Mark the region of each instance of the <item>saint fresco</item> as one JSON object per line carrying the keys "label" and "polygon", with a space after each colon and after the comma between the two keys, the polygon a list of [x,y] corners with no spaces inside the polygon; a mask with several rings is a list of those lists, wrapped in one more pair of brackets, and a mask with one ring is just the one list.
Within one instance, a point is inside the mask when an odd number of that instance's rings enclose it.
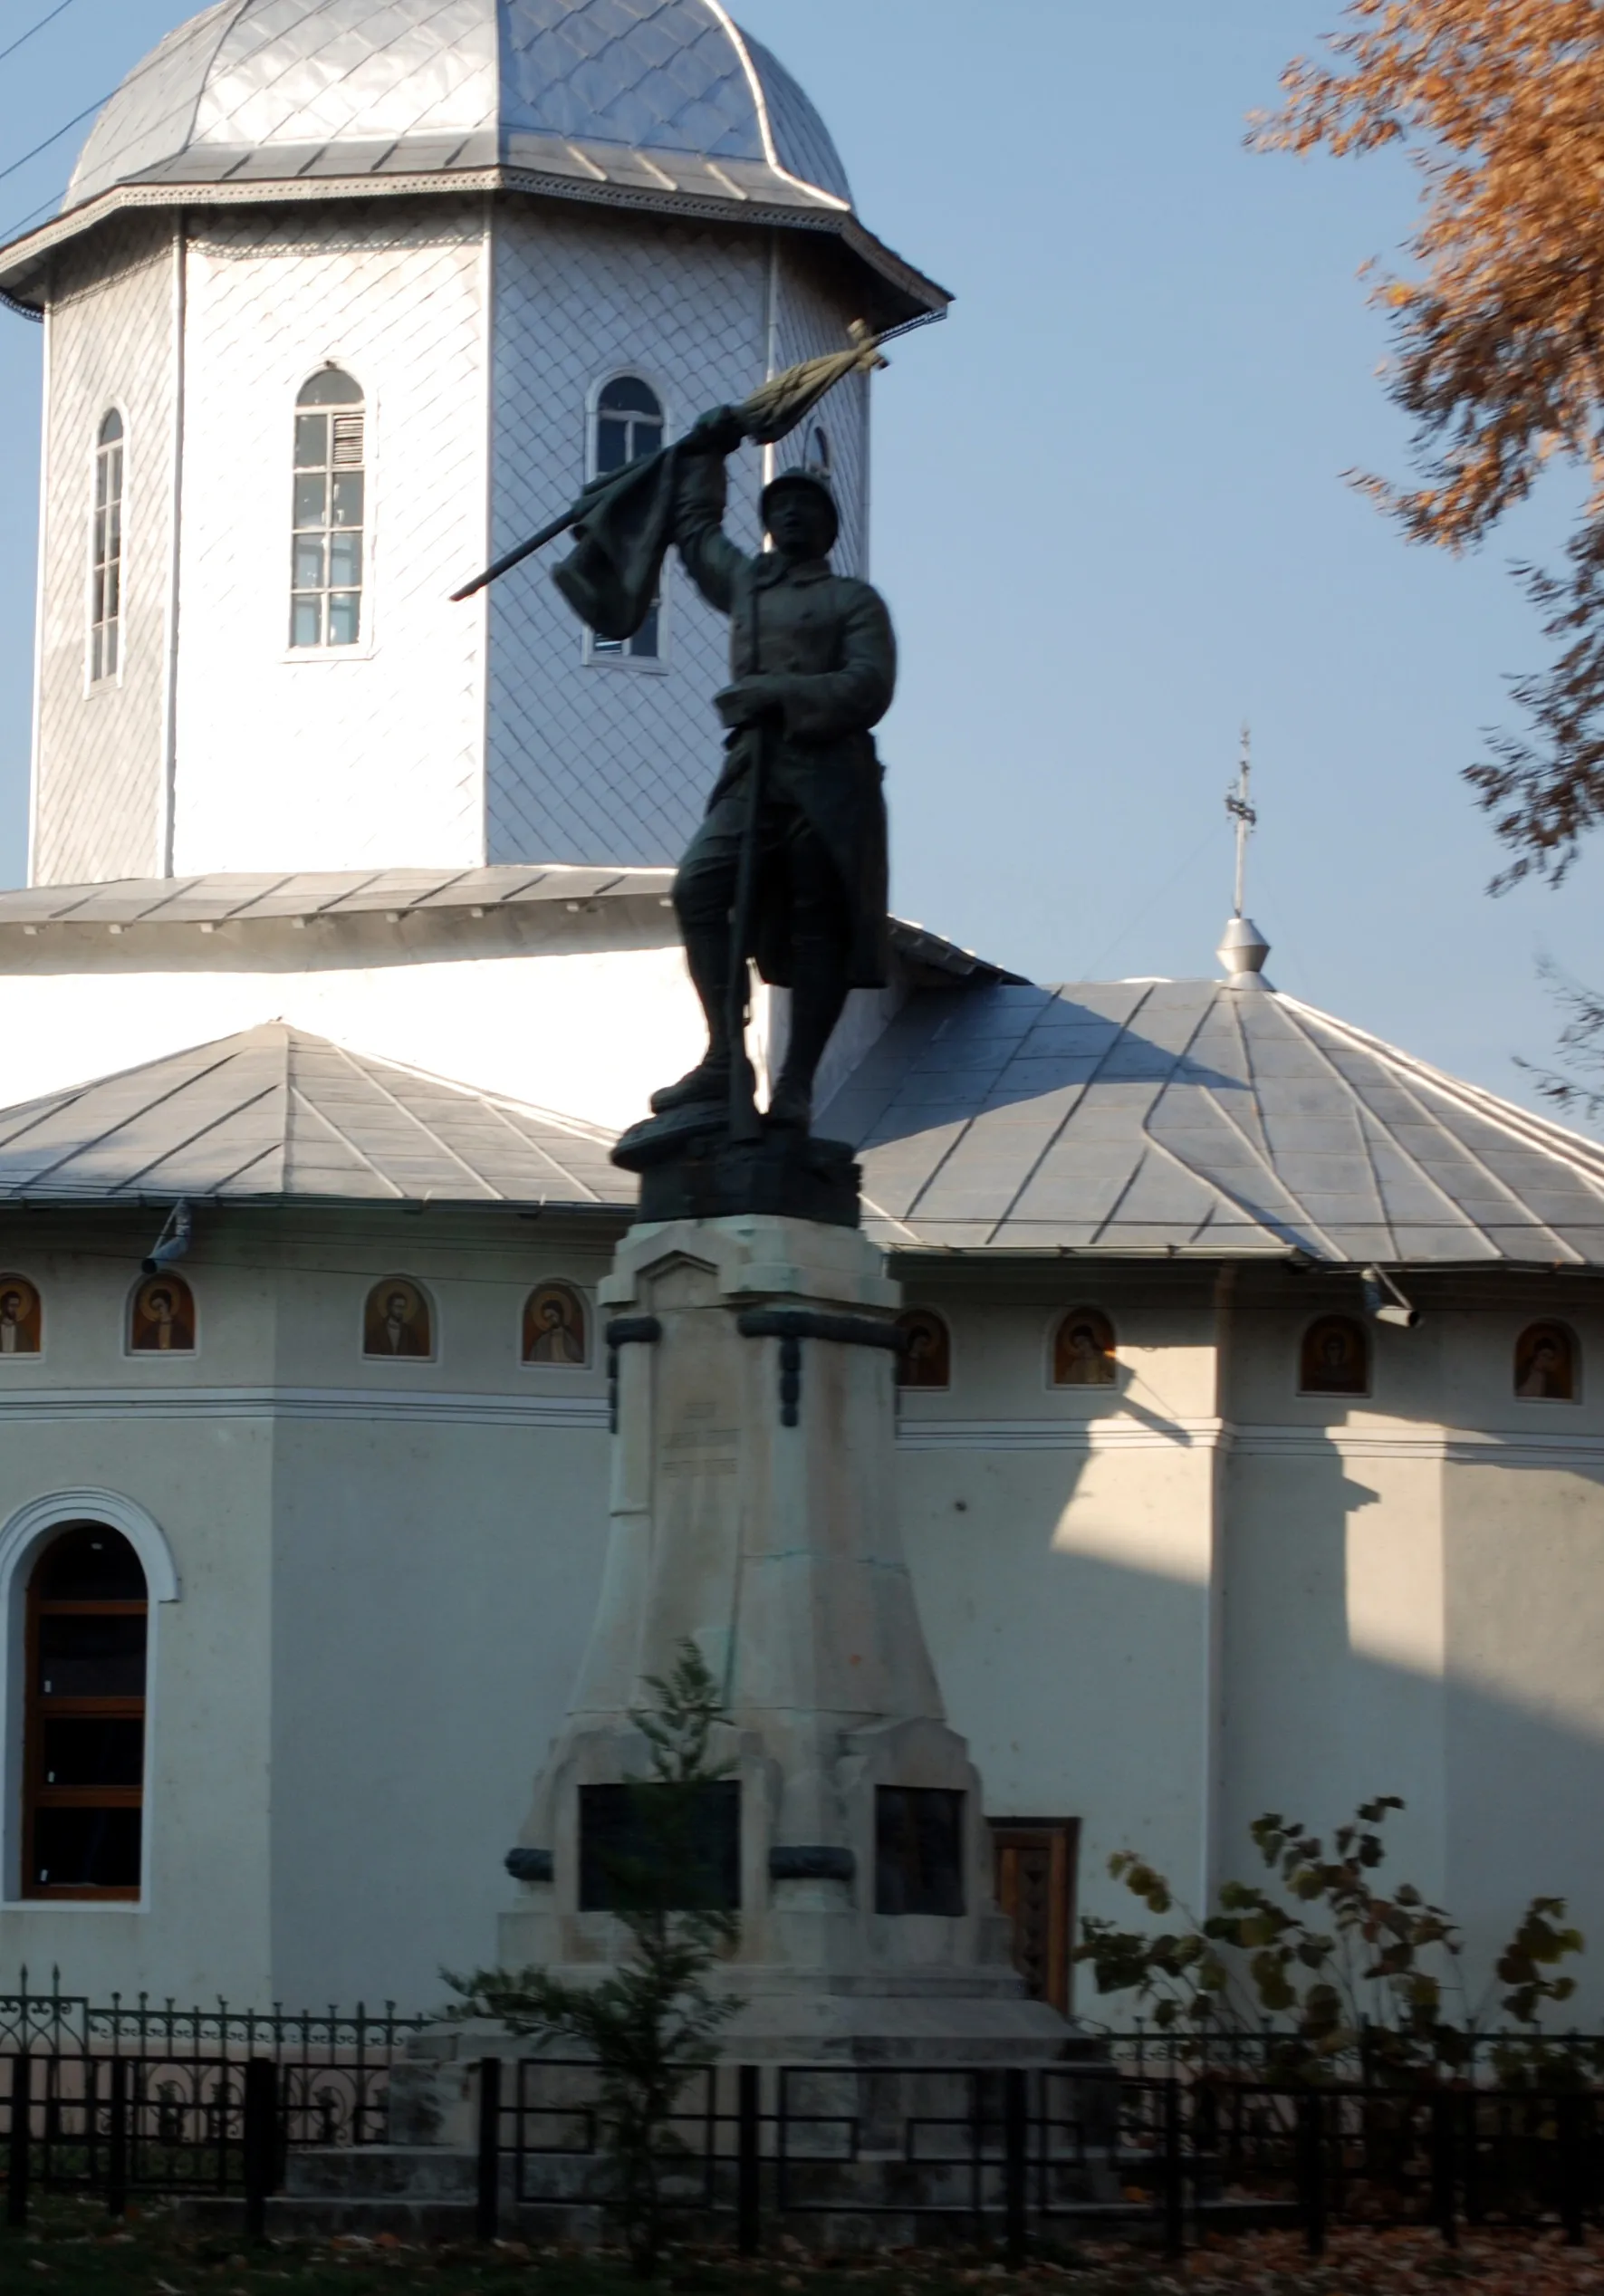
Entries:
{"label": "saint fresco", "polygon": [[1116,1383],[1116,1346],[1113,1327],[1107,1317],[1095,1309],[1082,1308],[1071,1311],[1060,1325],[1054,1340],[1052,1377],[1053,1387],[1113,1387]]}
{"label": "saint fresco", "polygon": [[1576,1351],[1572,1334],[1561,1324],[1545,1321],[1533,1324],[1522,1332],[1516,1343],[1514,1361],[1514,1393],[1519,1398],[1573,1401],[1577,1399]]}
{"label": "saint fresco", "polygon": [[404,1276],[389,1276],[375,1284],[368,1294],[364,1320],[363,1354],[368,1358],[428,1359],[433,1354],[432,1321],[429,1304],[418,1285]]}
{"label": "saint fresco", "polygon": [[34,1283],[16,1274],[0,1275],[0,1356],[39,1354],[42,1344],[42,1305],[39,1292]]}
{"label": "saint fresco", "polygon": [[900,1388],[945,1389],[951,1384],[950,1337],[943,1318],[931,1310],[911,1309],[898,1317],[898,1328],[907,1336],[908,1345],[898,1360],[897,1380]]}
{"label": "saint fresco", "polygon": [[582,1367],[589,1359],[586,1311],[578,1292],[564,1282],[552,1282],[538,1286],[525,1303],[523,1324],[523,1360],[525,1364],[570,1368]]}
{"label": "saint fresco", "polygon": [[143,1282],[132,1296],[130,1344],[131,1352],[193,1353],[196,1344],[196,1311],[193,1293],[185,1280],[166,1271]]}
{"label": "saint fresco", "polygon": [[1318,1319],[1305,1332],[1301,1351],[1299,1388],[1301,1393],[1362,1396],[1369,1392],[1368,1341],[1363,1327],[1350,1317],[1333,1316]]}

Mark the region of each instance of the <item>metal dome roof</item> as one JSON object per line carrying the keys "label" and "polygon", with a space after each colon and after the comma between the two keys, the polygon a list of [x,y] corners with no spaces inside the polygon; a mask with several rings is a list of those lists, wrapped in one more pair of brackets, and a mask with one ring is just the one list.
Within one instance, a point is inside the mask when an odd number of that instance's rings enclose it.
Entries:
{"label": "metal dome roof", "polygon": [[683,161],[708,162],[729,195],[850,210],[851,190],[828,130],[802,91],[766,49],[740,32],[718,0],[222,0],[170,34],[125,80],[101,112],[82,150],[66,197],[72,209],[122,184],[361,174],[412,175],[586,157],[598,146],[645,161],[669,157],[662,182],[679,187]]}

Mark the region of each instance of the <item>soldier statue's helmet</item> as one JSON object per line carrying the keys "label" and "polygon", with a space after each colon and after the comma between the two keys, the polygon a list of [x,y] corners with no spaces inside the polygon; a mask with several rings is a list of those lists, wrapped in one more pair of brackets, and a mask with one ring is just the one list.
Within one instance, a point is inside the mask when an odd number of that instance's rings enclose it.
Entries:
{"label": "soldier statue's helmet", "polygon": [[764,487],[759,506],[766,531],[771,507],[775,498],[786,491],[804,489],[821,502],[829,514],[830,532],[824,552],[832,549],[839,535],[840,523],[839,507],[828,477],[814,467],[798,466],[782,472]]}

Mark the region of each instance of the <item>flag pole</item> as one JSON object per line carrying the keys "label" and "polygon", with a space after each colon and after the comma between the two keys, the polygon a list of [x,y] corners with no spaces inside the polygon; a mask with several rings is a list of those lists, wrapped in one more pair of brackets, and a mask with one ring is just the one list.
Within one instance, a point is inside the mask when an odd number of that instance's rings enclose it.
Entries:
{"label": "flag pole", "polygon": [[[727,1125],[731,1143],[753,1143],[762,1137],[762,1127],[755,1103],[755,1075],[746,1057],[746,1029],[749,1014],[750,964],[749,946],[755,908],[757,845],[767,759],[768,735],[761,718],[749,725],[751,753],[747,773],[746,809],[738,856],[735,896],[732,912],[729,969],[726,989],[726,1030],[731,1049]],[[751,585],[749,638],[752,676],[761,672],[760,591],[754,570]]]}
{"label": "flag pole", "polygon": [[[840,380],[849,373],[888,364],[879,352],[880,344],[946,314],[932,312],[876,336],[856,321],[850,331],[854,338],[851,349],[800,363],[762,386],[735,411],[746,420],[748,437],[770,444],[785,435]],[[505,554],[451,594],[451,602],[463,602],[581,522],[595,508],[598,482],[594,480],[581,498],[558,518]],[[629,478],[640,466],[666,451],[659,449],[607,476],[609,488]]]}

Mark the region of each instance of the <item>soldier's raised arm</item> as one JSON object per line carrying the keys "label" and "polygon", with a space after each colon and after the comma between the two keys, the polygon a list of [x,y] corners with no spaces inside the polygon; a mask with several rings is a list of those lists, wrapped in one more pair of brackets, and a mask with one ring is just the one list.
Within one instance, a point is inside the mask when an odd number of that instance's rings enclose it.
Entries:
{"label": "soldier's raised arm", "polygon": [[728,613],[732,608],[735,579],[747,562],[745,554],[725,535],[722,524],[727,501],[727,477],[724,458],[744,441],[744,434],[738,417],[730,408],[717,408],[703,415],[680,444],[674,532],[680,556],[698,591],[716,610]]}

